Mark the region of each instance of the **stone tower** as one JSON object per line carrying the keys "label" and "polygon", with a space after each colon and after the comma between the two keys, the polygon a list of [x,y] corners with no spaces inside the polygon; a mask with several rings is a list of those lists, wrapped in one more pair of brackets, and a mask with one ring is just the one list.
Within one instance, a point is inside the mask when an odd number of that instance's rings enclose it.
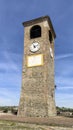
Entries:
{"label": "stone tower", "polygon": [[22,84],[20,100],[18,111],[18,115],[20,116],[29,117],[42,117],[55,116],[56,114],[55,100],[54,93],[55,86],[54,81],[54,40],[56,36],[50,19],[49,16],[46,16],[42,17],[25,22],[23,24],[25,28],[24,39],[24,55],[23,60],[22,79]]}

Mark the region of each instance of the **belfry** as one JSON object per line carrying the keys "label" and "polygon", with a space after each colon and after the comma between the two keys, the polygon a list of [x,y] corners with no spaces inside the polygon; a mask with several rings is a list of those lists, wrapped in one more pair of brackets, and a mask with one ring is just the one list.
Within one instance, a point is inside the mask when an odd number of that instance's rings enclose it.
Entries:
{"label": "belfry", "polygon": [[18,111],[18,116],[29,117],[45,117],[54,116],[56,115],[55,96],[54,92],[55,94],[54,73],[54,40],[56,36],[52,23],[49,16],[46,16],[24,22],[23,24],[24,26],[24,53],[23,60],[22,79],[22,83],[20,99]]}

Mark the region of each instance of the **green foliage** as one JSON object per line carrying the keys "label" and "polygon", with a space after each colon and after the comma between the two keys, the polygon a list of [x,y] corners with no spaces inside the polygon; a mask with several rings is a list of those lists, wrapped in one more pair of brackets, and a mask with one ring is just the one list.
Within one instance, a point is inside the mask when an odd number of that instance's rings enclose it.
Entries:
{"label": "green foliage", "polygon": [[[9,111],[11,111],[12,114],[17,115],[18,109],[18,107],[16,106],[1,106],[0,109],[0,111],[4,111],[2,112],[7,113]],[[60,107],[57,106],[56,108],[57,110],[57,114],[60,114],[62,112],[69,112],[73,113],[73,109],[72,108]]]}
{"label": "green foliage", "polygon": [[13,108],[12,107],[11,112],[12,114],[17,115],[18,110]]}
{"label": "green foliage", "polygon": [[1,106],[0,109],[0,111],[4,111],[2,112],[7,113],[8,111],[12,111],[10,112],[16,115],[18,110],[16,109],[19,107],[15,106]]}
{"label": "green foliage", "polygon": [[73,112],[73,109],[71,108],[59,107],[58,106],[56,107],[57,111],[62,112]]}
{"label": "green foliage", "polygon": [[4,108],[3,112],[6,113],[8,112],[8,108]]}

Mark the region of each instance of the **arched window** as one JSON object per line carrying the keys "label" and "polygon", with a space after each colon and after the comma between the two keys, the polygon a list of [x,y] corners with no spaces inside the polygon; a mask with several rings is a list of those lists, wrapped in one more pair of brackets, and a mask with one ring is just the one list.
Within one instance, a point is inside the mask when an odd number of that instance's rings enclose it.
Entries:
{"label": "arched window", "polygon": [[51,31],[49,29],[49,39],[50,43],[52,43],[53,39]]}
{"label": "arched window", "polygon": [[36,25],[32,27],[30,31],[30,36],[31,40],[33,38],[41,37],[41,27],[38,25]]}

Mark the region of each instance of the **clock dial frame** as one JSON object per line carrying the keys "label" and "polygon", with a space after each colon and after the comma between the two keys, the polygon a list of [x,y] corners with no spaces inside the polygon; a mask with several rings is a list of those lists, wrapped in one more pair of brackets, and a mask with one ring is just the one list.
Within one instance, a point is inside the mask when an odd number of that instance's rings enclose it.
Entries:
{"label": "clock dial frame", "polygon": [[30,46],[30,51],[33,52],[37,52],[40,48],[40,44],[37,42],[33,42]]}

